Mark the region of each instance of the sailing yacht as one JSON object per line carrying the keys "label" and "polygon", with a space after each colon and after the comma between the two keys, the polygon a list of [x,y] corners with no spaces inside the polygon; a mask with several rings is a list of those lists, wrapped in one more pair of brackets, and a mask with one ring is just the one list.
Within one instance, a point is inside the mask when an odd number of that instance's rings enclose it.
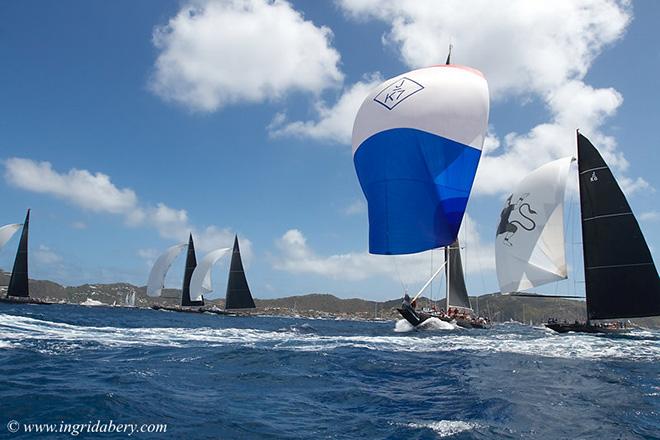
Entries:
{"label": "sailing yacht", "polygon": [[[214,307],[205,311],[218,314],[235,314],[245,312],[256,308],[247,280],[242,262],[239,243],[236,235],[233,245],[225,298],[225,305],[224,310]],[[193,274],[191,282],[191,291],[194,296],[201,297],[204,293],[208,293],[212,292],[212,285],[210,275],[211,269],[215,262],[227,253],[231,249],[227,248],[212,252],[205,257],[203,261]]]}
{"label": "sailing yacht", "polygon": [[[459,326],[465,328],[487,328],[488,324],[485,319],[476,316],[471,306],[465,283],[458,239],[451,245],[444,248],[445,261],[416,295],[412,300],[404,299],[402,306],[396,310],[412,325],[416,327],[432,317],[448,322],[454,322]],[[446,283],[445,309],[438,310],[434,304],[431,308],[416,309],[415,304],[417,300],[444,267]]]}
{"label": "sailing yacht", "polygon": [[178,311],[197,312],[198,310],[189,307],[200,307],[204,305],[204,300],[202,296],[199,300],[192,301],[190,297],[190,284],[193,272],[197,265],[194,244],[191,233],[187,245],[184,243],[172,246],[166,250],[163,254],[158,257],[151,270],[147,286],[147,296],[159,297],[164,287],[165,278],[173,262],[184,249],[187,248],[187,253],[182,288],[181,305],[176,307],[160,305],[153,305],[151,308]]}
{"label": "sailing yacht", "polygon": [[3,226],[0,230],[0,247],[5,244],[18,229],[22,226],[22,231],[9,283],[7,290],[6,297],[0,298],[0,302],[40,304],[51,304],[37,298],[30,297],[29,292],[28,269],[28,241],[29,229],[30,209],[28,209],[25,220],[23,224],[12,224]]}
{"label": "sailing yacht", "polygon": [[[650,252],[637,221],[621,189],[600,153],[587,138],[577,132],[577,162],[578,166],[587,321],[570,323],[553,320],[546,323],[547,327],[560,333],[573,332],[605,333],[622,331],[623,323],[608,323],[600,320],[616,320],[660,315],[660,280]],[[563,210],[565,181],[572,158],[565,158],[545,165],[534,171],[520,182],[516,190],[508,199],[502,212],[496,238],[496,266],[501,292],[513,292],[567,278],[563,231]]]}

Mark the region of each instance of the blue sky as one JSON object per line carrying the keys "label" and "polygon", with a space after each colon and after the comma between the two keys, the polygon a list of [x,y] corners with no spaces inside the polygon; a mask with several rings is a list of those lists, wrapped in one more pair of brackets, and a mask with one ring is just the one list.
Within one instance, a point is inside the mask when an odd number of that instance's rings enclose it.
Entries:
{"label": "blue sky", "polygon": [[[253,295],[261,298],[326,291],[344,297],[387,299],[401,296],[402,284],[414,291],[439,260],[440,252],[402,259],[367,256],[368,225],[365,205],[352,162],[349,131],[358,104],[379,81],[418,67],[443,62],[449,41],[454,44],[453,61],[481,69],[491,84],[490,132],[469,206],[466,229],[468,286],[473,295],[497,291],[492,244],[503,197],[522,176],[546,161],[572,153],[577,126],[602,150],[624,187],[656,259],[660,248],[656,124],[660,121],[658,3],[654,1],[579,0],[551,6],[513,1],[489,11],[488,2],[431,2],[351,0],[328,2],[202,1],[0,2],[0,189],[4,199],[0,224],[21,222],[28,207],[32,208],[30,276],[68,284],[123,281],[144,285],[154,256],[194,231],[199,253],[230,244],[235,232],[242,241]],[[18,240],[16,236],[0,252],[0,268],[10,269]],[[580,273],[574,279],[545,288],[580,293]],[[223,295],[227,261],[214,271],[216,293]],[[180,285],[183,257],[174,264],[166,284]]]}

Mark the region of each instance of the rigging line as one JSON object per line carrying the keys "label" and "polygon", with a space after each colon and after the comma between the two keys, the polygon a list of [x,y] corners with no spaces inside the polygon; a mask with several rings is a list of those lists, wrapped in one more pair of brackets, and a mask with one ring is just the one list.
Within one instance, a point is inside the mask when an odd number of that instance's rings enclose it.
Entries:
{"label": "rigging line", "polygon": [[[431,283],[429,287],[430,295],[430,300],[429,298],[430,304],[431,306],[433,302],[433,281],[431,281]],[[430,273],[432,276],[433,272],[433,255],[434,249],[431,249],[430,256],[430,260],[431,264],[430,269]]]}
{"label": "rigging line", "polygon": [[404,292],[405,295],[408,291],[406,284],[404,283],[399,270],[398,263],[398,256],[394,254],[393,263],[394,261],[395,270],[397,274],[397,276]]}

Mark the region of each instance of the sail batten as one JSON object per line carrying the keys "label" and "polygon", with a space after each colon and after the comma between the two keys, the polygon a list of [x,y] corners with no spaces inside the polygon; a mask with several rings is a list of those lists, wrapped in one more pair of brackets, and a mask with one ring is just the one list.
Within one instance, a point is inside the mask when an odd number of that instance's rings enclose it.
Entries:
{"label": "sail batten", "polygon": [[600,154],[587,138],[577,133],[580,198],[582,221],[583,246],[587,305],[587,315],[589,319],[633,318],[660,315],[660,281],[652,256],[636,219],[622,191],[609,168]]}
{"label": "sail batten", "polygon": [[225,302],[225,309],[229,310],[234,309],[241,309],[256,308],[245,274],[242,262],[238,240],[237,236],[235,236],[228,280]]}

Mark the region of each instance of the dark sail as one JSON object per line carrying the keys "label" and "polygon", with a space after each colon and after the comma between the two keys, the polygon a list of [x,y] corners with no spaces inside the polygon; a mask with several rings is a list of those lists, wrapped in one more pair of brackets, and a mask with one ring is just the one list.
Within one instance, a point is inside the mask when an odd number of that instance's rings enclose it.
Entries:
{"label": "dark sail", "polygon": [[203,298],[201,301],[192,301],[190,297],[190,284],[193,272],[197,265],[197,264],[192,234],[190,234],[184,275],[182,289],[182,299],[181,306],[203,306],[204,304]]}
{"label": "dark sail", "polygon": [[237,236],[235,238],[230,266],[225,303],[225,309],[239,309],[256,308],[255,304],[253,300],[243,268]]}
{"label": "dark sail", "polygon": [[599,153],[587,138],[578,133],[578,161],[585,275],[588,319],[632,318],[660,315],[660,282],[651,254],[637,222],[623,193],[607,165]]}
{"label": "dark sail", "polygon": [[28,209],[23,228],[10,280],[7,292],[7,296],[22,297],[29,297],[28,278],[28,240],[29,222],[30,210]]}
{"label": "dark sail", "polygon": [[449,306],[454,307],[471,308],[467,291],[464,279],[462,264],[461,260],[459,243],[457,238],[451,246],[445,248],[445,259],[447,263],[445,270],[446,278],[449,283],[448,290]]}

